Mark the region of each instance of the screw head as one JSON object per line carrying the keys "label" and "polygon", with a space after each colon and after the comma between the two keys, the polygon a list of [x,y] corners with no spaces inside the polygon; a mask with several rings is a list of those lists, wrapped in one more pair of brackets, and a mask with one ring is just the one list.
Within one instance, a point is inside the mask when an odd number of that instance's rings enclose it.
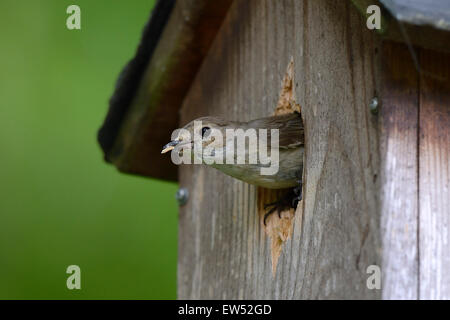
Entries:
{"label": "screw head", "polygon": [[377,97],[373,97],[370,101],[369,104],[369,108],[372,114],[377,114],[378,112],[379,102]]}
{"label": "screw head", "polygon": [[179,206],[183,206],[187,202],[189,194],[188,190],[185,188],[179,188],[175,195],[175,197],[179,205]]}

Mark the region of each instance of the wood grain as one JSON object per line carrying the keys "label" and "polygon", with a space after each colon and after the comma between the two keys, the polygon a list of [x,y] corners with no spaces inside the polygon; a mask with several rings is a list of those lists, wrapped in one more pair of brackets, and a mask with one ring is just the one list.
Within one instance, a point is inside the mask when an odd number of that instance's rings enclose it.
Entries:
{"label": "wood grain", "polygon": [[422,50],[420,56],[421,73],[420,82],[420,134],[419,147],[420,153],[419,164],[419,170],[420,246],[420,299],[450,299],[450,184],[450,55],[426,50]]}
{"label": "wood grain", "polygon": [[388,299],[418,299],[418,292],[418,231],[418,153],[417,148],[418,126],[418,92],[419,88],[418,75],[409,51],[405,45],[394,43],[384,43],[382,51],[382,79],[381,98],[382,104],[380,117],[381,195],[381,229],[383,252],[382,278],[383,298]]}
{"label": "wood grain", "polygon": [[380,291],[366,289],[366,266],[373,264],[381,265],[380,249],[381,245],[377,201],[377,176],[379,172],[377,120],[368,110],[368,102],[375,93],[375,51],[377,46],[372,34],[365,27],[365,22],[348,2],[319,0],[301,1],[238,0],[234,1],[222,26],[187,95],[182,108],[181,125],[199,116],[216,115],[235,120],[247,120],[272,114],[276,105],[287,65],[293,58],[295,66],[295,93],[304,114],[307,144],[304,183],[303,214],[296,214],[292,237],[286,243],[279,259],[276,275],[272,278],[269,240],[264,234],[257,212],[257,191],[254,187],[226,176],[212,168],[191,165],[180,167],[180,185],[189,189],[190,199],[180,212],[178,279],[178,299],[250,299],[380,298]]}

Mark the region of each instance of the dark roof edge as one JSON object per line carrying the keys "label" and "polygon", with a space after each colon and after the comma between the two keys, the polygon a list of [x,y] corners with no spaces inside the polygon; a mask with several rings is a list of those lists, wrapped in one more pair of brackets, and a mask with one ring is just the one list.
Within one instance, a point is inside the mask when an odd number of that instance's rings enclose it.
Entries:
{"label": "dark roof edge", "polygon": [[135,94],[139,87],[139,84],[150,60],[157,45],[175,4],[175,0],[158,0],[151,14],[151,17],[144,28],[139,46],[134,57],[127,64],[121,72],[116,83],[115,89],[113,94],[109,101],[109,110],[102,126],[98,132],[97,139],[105,155],[105,160],[109,160],[107,156],[113,147],[121,125],[122,120],[127,112]]}

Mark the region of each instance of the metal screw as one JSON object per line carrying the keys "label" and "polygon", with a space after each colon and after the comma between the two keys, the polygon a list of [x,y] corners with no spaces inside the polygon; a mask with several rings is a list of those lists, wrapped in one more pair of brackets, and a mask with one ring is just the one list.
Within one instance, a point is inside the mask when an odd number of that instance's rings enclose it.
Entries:
{"label": "metal screw", "polygon": [[377,114],[378,112],[378,110],[379,102],[377,97],[373,97],[370,101],[369,104],[369,108],[372,114]]}
{"label": "metal screw", "polygon": [[183,206],[187,202],[189,195],[189,193],[187,189],[185,188],[181,188],[176,192],[175,197],[179,205],[179,206]]}

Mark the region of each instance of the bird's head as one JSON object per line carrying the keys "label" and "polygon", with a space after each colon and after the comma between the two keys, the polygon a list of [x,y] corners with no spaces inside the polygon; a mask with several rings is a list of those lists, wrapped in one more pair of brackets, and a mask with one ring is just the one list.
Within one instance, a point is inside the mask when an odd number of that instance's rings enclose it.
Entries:
{"label": "bird's head", "polygon": [[182,151],[185,150],[190,150],[191,154],[194,155],[195,148],[194,147],[195,143],[201,144],[202,150],[214,143],[214,148],[219,148],[223,147],[223,140],[219,141],[218,137],[225,137],[225,129],[232,124],[216,117],[201,117],[190,122],[182,128],[175,131],[172,136],[172,141],[165,145],[161,153],[165,153],[172,150],[177,149]]}

